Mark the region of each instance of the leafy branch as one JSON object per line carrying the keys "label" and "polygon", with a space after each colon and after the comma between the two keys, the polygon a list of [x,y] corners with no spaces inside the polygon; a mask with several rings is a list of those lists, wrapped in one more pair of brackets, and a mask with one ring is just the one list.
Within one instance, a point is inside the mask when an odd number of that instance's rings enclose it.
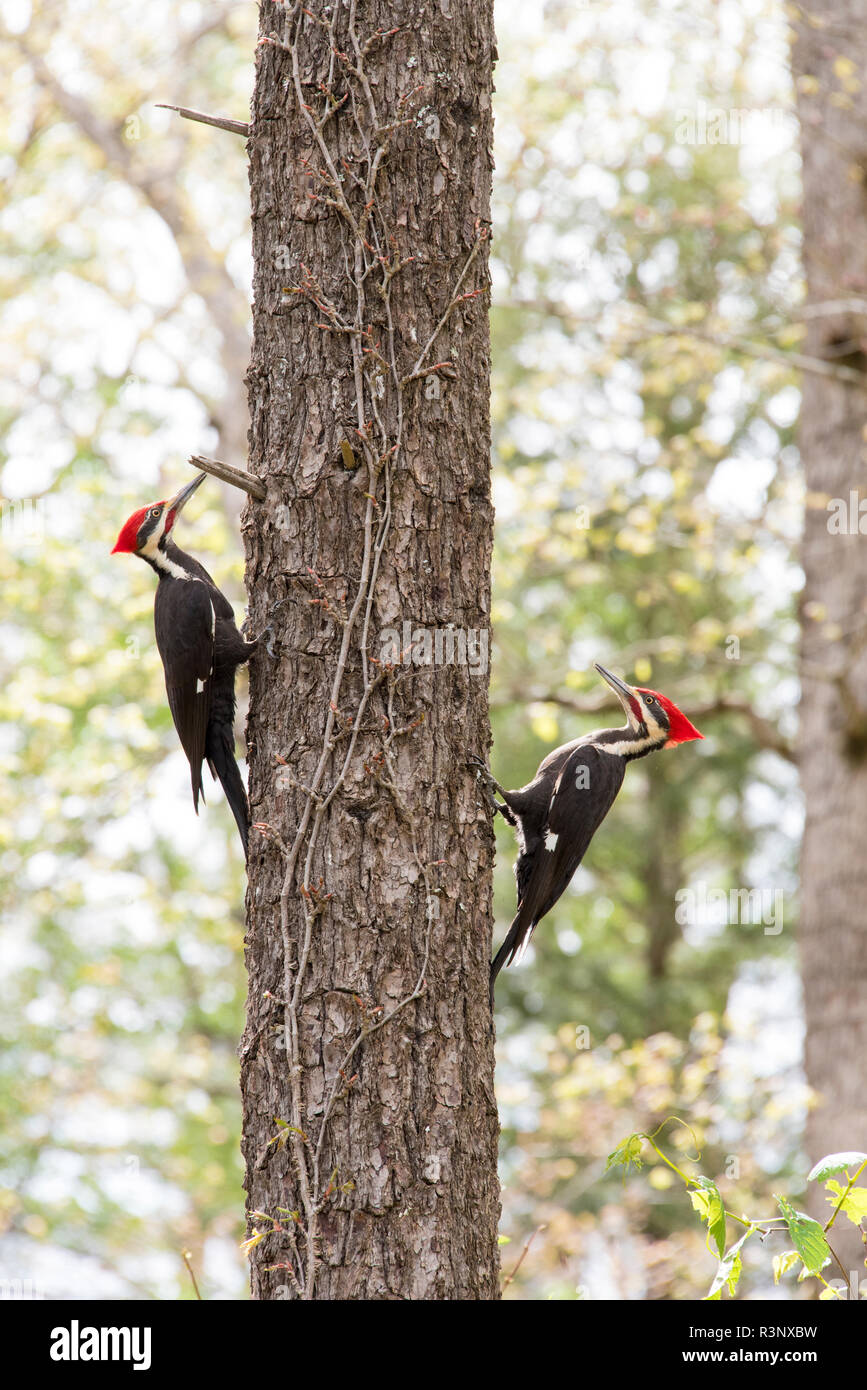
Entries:
{"label": "leafy branch", "polygon": [[[645,1162],[643,1154],[646,1144],[684,1184],[693,1206],[707,1231],[708,1249],[717,1256],[717,1269],[705,1300],[721,1300],[724,1287],[734,1297],[742,1272],[742,1249],[750,1238],[758,1233],[760,1240],[786,1231],[794,1248],[773,1256],[774,1283],[800,1264],[798,1279],[815,1278],[824,1286],[819,1296],[823,1300],[855,1297],[847,1274],[827,1237],[841,1211],[860,1229],[867,1245],[867,1232],[862,1224],[867,1216],[867,1187],[854,1185],[867,1167],[867,1152],[851,1151],[828,1155],[815,1165],[806,1179],[823,1183],[835,1208],[824,1226],[806,1214],[795,1209],[784,1196],[774,1194],[780,1213],[766,1218],[753,1218],[727,1210],[717,1183],[704,1175],[690,1176],[662,1150],[656,1138],[668,1123],[686,1124],[673,1115],[662,1122],[652,1133],[636,1132],[629,1135],[609,1154],[605,1171],[621,1167],[624,1181],[630,1170],[639,1171]],[[846,1289],[845,1295],[821,1273],[833,1260],[840,1269]],[[729,1220],[745,1228],[735,1243],[727,1248],[727,1233]],[[837,1179],[842,1172],[846,1178],[845,1188]]]}

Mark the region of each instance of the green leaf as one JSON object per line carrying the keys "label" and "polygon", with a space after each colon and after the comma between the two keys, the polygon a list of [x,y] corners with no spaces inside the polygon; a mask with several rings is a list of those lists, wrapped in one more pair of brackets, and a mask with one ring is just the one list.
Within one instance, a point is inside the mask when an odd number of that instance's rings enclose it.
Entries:
{"label": "green leaf", "polygon": [[621,1166],[624,1170],[624,1180],[631,1164],[637,1172],[643,1165],[641,1154],[644,1140],[642,1134],[634,1133],[620,1143],[608,1157],[605,1172],[614,1167]]}
{"label": "green leaf", "polygon": [[835,1174],[845,1171],[851,1168],[856,1169],[867,1161],[867,1153],[859,1151],[848,1151],[827,1155],[816,1163],[808,1175],[808,1181],[824,1181]]}
{"label": "green leaf", "polygon": [[252,1235],[241,1243],[240,1247],[245,1254],[249,1255],[254,1248],[262,1241],[266,1238],[267,1232],[261,1231],[254,1226]]}
{"label": "green leaf", "polygon": [[715,1183],[706,1177],[700,1176],[693,1180],[696,1190],[689,1193],[693,1206],[707,1226],[709,1234],[716,1244],[718,1256],[721,1260],[724,1256],[726,1235],[726,1221],[724,1205],[721,1195]]}
{"label": "green leaf", "polygon": [[831,1256],[829,1248],[820,1224],[805,1214],[795,1210],[785,1198],[775,1194],[777,1203],[786,1223],[792,1241],[803,1262],[808,1274],[815,1275],[830,1261]]}
{"label": "green leaf", "polygon": [[796,1250],[792,1250],[773,1256],[773,1265],[774,1281],[775,1285],[779,1283],[780,1278],[790,1271],[799,1262],[801,1258]]}
{"label": "green leaf", "polygon": [[709,1291],[704,1301],[721,1301],[723,1287],[728,1287],[730,1295],[734,1296],[742,1271],[741,1249],[746,1241],[754,1232],[757,1228],[751,1225],[744,1234],[719,1261],[717,1271]]}
{"label": "green leaf", "polygon": [[511,1238],[505,1235],[498,1235],[498,1240],[497,1242],[499,1246],[504,1246],[511,1243]]}
{"label": "green leaf", "polygon": [[[861,1221],[867,1216],[867,1187],[852,1187],[846,1195],[845,1200],[839,1205],[842,1211],[854,1225],[860,1225]],[[846,1186],[832,1179],[825,1184],[826,1190],[831,1194],[827,1199],[835,1208],[846,1191]]]}

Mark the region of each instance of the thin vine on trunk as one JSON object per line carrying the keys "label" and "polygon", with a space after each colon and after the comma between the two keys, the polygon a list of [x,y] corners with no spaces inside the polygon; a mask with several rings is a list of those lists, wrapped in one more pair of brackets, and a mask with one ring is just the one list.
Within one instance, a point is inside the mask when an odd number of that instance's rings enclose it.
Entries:
{"label": "thin vine on trunk", "polygon": [[259,1298],[488,1298],[498,1296],[496,1144],[492,1037],[485,984],[490,938],[491,830],[465,757],[469,748],[486,749],[490,549],[487,282],[493,36],[489,4],[349,2],[325,7],[264,3],[250,141],[255,263],[254,346],[250,372],[251,470],[267,484],[267,499],[248,508],[245,523],[252,627],[265,633],[252,674],[248,738],[253,815],[248,898],[249,1005],[242,1057],[252,1288]]}

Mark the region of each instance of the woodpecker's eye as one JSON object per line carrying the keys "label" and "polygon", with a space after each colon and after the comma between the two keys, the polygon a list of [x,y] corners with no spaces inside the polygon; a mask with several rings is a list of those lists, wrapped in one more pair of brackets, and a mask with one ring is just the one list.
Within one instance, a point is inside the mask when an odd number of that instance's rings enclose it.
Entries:
{"label": "woodpecker's eye", "polygon": [[155,518],[160,515],[160,508],[152,508],[149,514],[150,517]]}
{"label": "woodpecker's eye", "polygon": [[645,696],[645,703],[650,706],[654,706],[657,702],[653,696]]}

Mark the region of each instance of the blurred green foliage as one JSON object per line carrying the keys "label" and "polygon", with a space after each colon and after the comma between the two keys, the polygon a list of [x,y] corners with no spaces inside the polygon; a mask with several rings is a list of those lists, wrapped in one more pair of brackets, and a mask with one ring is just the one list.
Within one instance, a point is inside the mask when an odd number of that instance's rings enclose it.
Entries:
{"label": "blurred green foliage", "polygon": [[[783,17],[774,5],[652,4],[549,3],[544,9],[500,4],[492,328],[495,495],[498,511],[494,580],[493,771],[510,787],[528,781],[545,752],[614,713],[589,665],[594,659],[677,700],[707,739],[636,765],[572,886],[540,928],[529,958],[498,981],[506,1267],[542,1224],[508,1297],[691,1297],[705,1287],[700,1234],[655,1167],[623,1191],[603,1160],[619,1136],[683,1112],[705,1148],[703,1171],[719,1179],[728,1205],[757,1198],[795,1152],[805,1100],[788,1054],[763,1072],[756,1059],[769,1044],[757,1015],[726,1017],[733,988],[760,993],[788,1039],[798,1027],[790,983],[798,810],[793,765],[763,744],[792,737],[800,480],[791,434],[799,402],[791,370],[720,345],[725,333],[791,346],[790,305],[800,292],[793,138],[770,150],[679,142],[678,117],[701,101],[724,108],[789,104]],[[128,512],[183,482],[185,455],[214,448],[210,419],[220,395],[219,330],[180,272],[200,236],[232,267],[240,307],[246,286],[247,192],[242,143],[153,113],[156,99],[244,114],[256,12],[158,5],[135,21],[100,7],[100,25],[70,5],[56,35],[37,25],[30,42],[57,72],[79,71],[82,96],[144,163],[164,147],[190,223],[177,239],[54,101],[11,35],[1,57],[7,100],[0,148],[18,183],[18,217],[0,219],[0,269],[9,290],[24,273],[27,287],[4,306],[8,381],[0,390],[3,431],[0,684],[2,972],[0,976],[1,1271],[59,1291],[135,1297],[192,1297],[181,1254],[189,1249],[206,1296],[244,1296],[236,1048],[243,1016],[243,877],[230,817],[220,799],[194,818],[152,636],[153,576],[141,565],[107,553]],[[757,925],[676,924],[675,893],[695,883],[785,890],[786,929],[774,937]],[[241,606],[240,543],[215,487],[184,522],[189,543]],[[496,905],[499,937],[514,911],[513,835],[499,826]],[[168,91],[158,73],[183,49],[184,92]]]}
{"label": "blurred green foliage", "polygon": [[[140,562],[108,553],[126,516],[146,501],[171,494],[189,475],[185,455],[215,449],[209,418],[221,392],[216,330],[182,274],[181,248],[133,184],[174,158],[177,199],[201,216],[200,236],[241,267],[236,293],[242,311],[248,212],[243,145],[217,165],[212,141],[151,104],[172,97],[172,72],[180,64],[189,96],[204,105],[246,104],[256,16],[158,4],[135,20],[100,5],[41,13],[25,32],[7,34],[0,53],[6,98],[0,143],[16,187],[16,206],[0,219],[5,366],[3,387],[0,694],[2,971],[0,975],[0,1174],[0,1277],[31,1279],[49,1296],[193,1297],[182,1251],[187,1250],[208,1296],[241,1297],[245,1290],[236,1046],[243,1023],[244,877],[230,817],[218,790],[197,821],[168,708],[153,633],[154,576]],[[216,487],[201,495],[183,533],[235,601],[243,597],[241,545]],[[114,162],[54,96],[41,62],[83,102]]]}
{"label": "blurred green foliage", "polygon": [[[744,91],[755,46],[775,44],[778,91],[764,101],[789,104],[781,16],[743,10],[731,49],[722,42],[713,7],[580,6],[549,5],[544,32],[502,33],[507,60],[499,72],[498,161],[494,221],[494,419],[497,540],[494,575],[493,770],[506,787],[523,785],[552,746],[621,717],[590,668],[593,660],[677,700],[707,739],[635,764],[570,889],[537,930],[531,959],[499,977],[500,1093],[504,1126],[504,1230],[519,1244],[544,1223],[507,1296],[698,1296],[704,1276],[682,1208],[664,1197],[665,1174],[624,1197],[615,1176],[603,1176],[606,1147],[642,1113],[650,1127],[675,1110],[696,1126],[710,1163],[735,1156],[744,1194],[767,1183],[756,1157],[763,1105],[776,1108],[780,1130],[763,1151],[769,1168],[786,1164],[797,1151],[797,1136],[779,1111],[803,1116],[804,1096],[789,1065],[750,1087],[755,1109],[742,1114],[732,1082],[716,1074],[701,1039],[712,1038],[711,1059],[751,1020],[724,1019],[730,990],[740,975],[762,980],[775,1014],[792,973],[798,809],[794,768],[756,736],[784,747],[793,729],[796,565],[801,486],[792,434],[799,398],[788,365],[728,351],[721,339],[797,340],[788,318],[800,292],[794,207],[798,169],[791,138],[769,154],[737,146],[678,143],[679,121],[701,101],[725,109],[758,103]],[[758,924],[677,924],[676,893],[699,884],[781,890],[786,900],[785,930],[773,937]],[[514,910],[514,834],[499,822],[496,900],[500,938]],[[663,1055],[665,1082],[647,1109],[645,1077]],[[760,731],[744,709],[770,721]],[[733,1049],[750,1072],[749,1049]]]}

